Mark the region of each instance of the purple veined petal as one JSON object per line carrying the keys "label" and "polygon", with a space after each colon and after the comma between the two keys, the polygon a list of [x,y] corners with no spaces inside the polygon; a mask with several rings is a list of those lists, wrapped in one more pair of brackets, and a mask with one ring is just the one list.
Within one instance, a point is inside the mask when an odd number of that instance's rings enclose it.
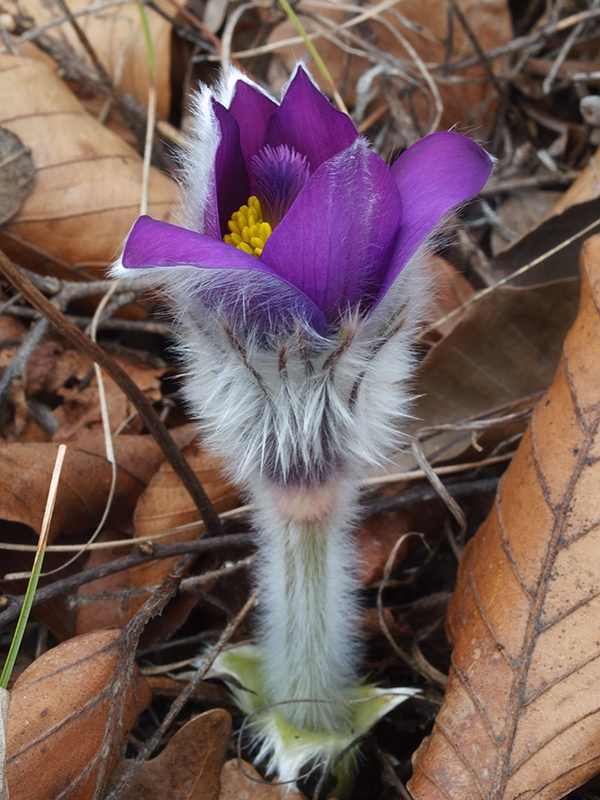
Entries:
{"label": "purple veined petal", "polygon": [[[264,333],[289,325],[293,318],[303,319],[319,334],[325,334],[328,329],[327,321],[317,306],[294,285],[256,258],[230,245],[205,235],[142,215],[135,223],[125,244],[121,262],[124,269],[172,268],[173,272],[168,281],[173,288],[177,285],[176,270],[180,268],[182,292],[194,295],[207,305],[222,308],[229,321],[245,326],[252,325]],[[189,273],[192,267],[199,273],[190,282]]]}
{"label": "purple veined petal", "polygon": [[426,137],[408,148],[392,165],[391,170],[402,198],[403,214],[399,236],[392,265],[381,289],[380,300],[390,287],[400,271],[446,213],[481,190],[490,174],[493,166],[492,159],[480,146],[467,137],[454,132],[439,132]]}
{"label": "purple veined petal", "polygon": [[250,183],[240,143],[240,130],[237,120],[225,107],[213,99],[212,105],[219,126],[221,139],[216,154],[214,171],[217,194],[218,212],[220,231],[219,239],[229,232],[227,224],[233,212],[238,210],[240,206],[247,202],[250,192]]}
{"label": "purple veined petal", "polygon": [[330,323],[334,323],[345,310],[358,307],[366,311],[378,295],[382,284],[386,278],[402,213],[402,201],[389,169],[362,141],[358,141],[323,165],[314,173],[301,191],[285,217],[266,242],[261,259],[277,273],[296,286],[318,306]]}
{"label": "purple veined petal", "polygon": [[345,114],[333,107],[322,93],[312,82],[303,68],[299,66],[280,105],[269,121],[264,143],[274,147],[285,144],[306,156],[313,171],[323,163],[352,144],[359,135],[351,119]]}
{"label": "purple veined petal", "polygon": [[236,84],[235,92],[229,107],[230,112],[239,124],[240,136],[240,143],[248,174],[251,174],[251,167],[252,157],[257,154],[263,146],[269,120],[278,107],[277,103],[270,99],[264,94],[246,81],[239,80]]}

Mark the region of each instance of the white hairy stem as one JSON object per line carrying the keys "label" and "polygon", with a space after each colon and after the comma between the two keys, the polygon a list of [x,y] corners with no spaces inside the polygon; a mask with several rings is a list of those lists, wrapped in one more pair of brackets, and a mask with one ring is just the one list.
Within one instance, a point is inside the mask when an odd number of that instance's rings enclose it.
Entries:
{"label": "white hairy stem", "polygon": [[259,641],[263,654],[265,695],[270,702],[284,703],[279,710],[294,725],[301,729],[331,733],[342,731],[348,727],[353,709],[347,704],[348,687],[355,682],[359,624],[356,600],[356,555],[351,532],[354,486],[337,484],[308,491],[272,488],[258,494],[259,509],[256,516],[260,545],[261,616]]}

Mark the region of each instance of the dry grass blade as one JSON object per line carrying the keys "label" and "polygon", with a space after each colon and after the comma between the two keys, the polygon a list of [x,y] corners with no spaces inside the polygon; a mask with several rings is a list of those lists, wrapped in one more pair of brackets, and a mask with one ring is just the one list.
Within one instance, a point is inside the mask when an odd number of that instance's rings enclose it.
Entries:
{"label": "dry grass blade", "polygon": [[600,237],[588,241],[582,259],[584,273],[580,313],[567,339],[555,381],[538,406],[529,429],[503,481],[492,513],[467,548],[460,567],[458,587],[450,606],[449,627],[456,644],[447,693],[432,734],[417,752],[411,788],[415,800],[482,798],[489,800],[557,800],[594,775],[600,764],[600,576],[597,569],[600,552],[600,440],[598,433],[600,418]]}
{"label": "dry grass blade", "polygon": [[[50,541],[63,531],[74,534],[95,526],[100,518],[105,506],[111,470],[103,451],[103,441],[98,437],[92,437],[79,446],[70,448],[70,456],[64,467],[61,492],[53,518]],[[26,444],[16,443],[3,445],[1,449],[2,457],[0,464],[0,520],[25,524],[35,531],[40,530],[48,483],[56,453],[56,445],[49,443]],[[118,439],[115,450],[118,468],[117,503],[136,498],[146,487],[161,462],[162,454],[151,437],[125,436]],[[81,487],[85,481],[85,495]],[[119,517],[119,507],[114,511]]]}
{"label": "dry grass blade", "polygon": [[6,755],[6,735],[8,723],[8,717],[10,701],[10,695],[7,690],[0,688],[0,800],[9,800],[8,787],[6,781],[5,771]]}

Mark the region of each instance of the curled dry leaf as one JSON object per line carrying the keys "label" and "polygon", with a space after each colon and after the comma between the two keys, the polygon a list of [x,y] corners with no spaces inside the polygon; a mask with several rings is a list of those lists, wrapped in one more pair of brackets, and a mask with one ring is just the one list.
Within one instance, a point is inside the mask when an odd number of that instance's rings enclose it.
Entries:
{"label": "curled dry leaf", "polygon": [[35,167],[29,151],[23,144],[17,135],[6,128],[0,127],[0,225],[4,224],[16,214],[24,200],[32,190],[35,179]]}
{"label": "curled dry leaf", "polygon": [[[89,0],[69,0],[69,10],[73,13],[114,85],[131,95],[142,105],[147,105],[150,82],[150,72],[140,11],[135,2],[125,2],[115,6],[90,8]],[[170,101],[171,24],[149,6],[146,10],[156,69],[157,112],[164,117],[168,117]],[[26,13],[34,19],[37,26],[64,19],[63,11],[57,2],[41,2],[37,0],[27,0],[18,4],[12,0],[7,0],[5,10],[11,13]],[[92,68],[91,60],[70,23],[64,22],[53,26],[48,32],[55,38],[65,43],[65,51],[72,50]],[[23,49],[24,54],[37,60],[48,60],[39,50],[30,44]],[[173,11],[168,3],[159,2],[166,12]]]}
{"label": "curled dry leaf", "polygon": [[264,780],[254,768],[246,761],[234,759],[225,763],[221,773],[221,787],[218,800],[264,800],[305,800],[305,796],[301,793],[290,789],[288,785],[275,785]]}
{"label": "curled dry leaf", "polygon": [[[31,355],[27,363],[24,380],[13,382],[12,397],[15,408],[14,423],[5,425],[5,436],[18,437],[19,441],[45,440],[50,436],[55,442],[68,443],[88,439],[91,434],[102,434],[100,394],[96,376],[93,370],[93,361],[89,356],[51,336],[42,341]],[[103,373],[104,392],[111,430],[126,429],[128,434],[142,428],[142,420],[137,416],[135,406],[111,377]],[[112,357],[152,402],[161,400],[161,376],[165,373],[165,368],[156,368],[124,354]],[[38,413],[31,413],[32,399],[34,408]],[[0,338],[3,330],[0,326]],[[38,410],[43,409],[43,416]]]}
{"label": "curled dry leaf", "polygon": [[567,339],[555,380],[535,411],[531,424],[501,484],[492,513],[463,553],[457,589],[449,607],[449,630],[455,646],[446,696],[432,733],[417,752],[411,790],[415,800],[459,800],[481,798],[488,800],[557,800],[595,774],[600,767],[600,571],[600,491],[600,236],[587,242],[582,258],[583,280],[580,312]]}
{"label": "curled dry leaf", "polygon": [[116,763],[124,740],[151,698],[150,689],[135,668],[131,671],[126,667],[131,658],[131,643],[123,637],[119,629],[105,629],[65,642],[41,656],[20,676],[13,687],[8,726],[7,747],[7,781],[12,797],[27,800],[56,797],[72,800],[90,800],[101,797],[106,780]]}
{"label": "curled dry leaf", "polygon": [[139,768],[120,795],[121,800],[205,800],[217,800],[219,796],[219,778],[228,746],[231,727],[231,717],[224,709],[212,709],[190,720],[176,733],[162,752]]}
{"label": "curled dry leaf", "polygon": [[[66,349],[59,356],[67,359],[66,370],[73,363],[73,370],[70,376],[59,385],[55,382],[49,381],[52,388],[48,387],[48,391],[54,391],[63,401],[52,413],[58,425],[53,437],[54,441],[69,442],[85,439],[92,433],[99,433],[102,429],[100,398],[95,374],[83,389],[80,384],[89,374],[93,367],[93,363],[91,359],[77,351]],[[128,433],[132,432],[128,424],[135,420],[142,427],[141,419],[137,416],[135,407],[117,383],[107,374],[103,374],[104,391],[109,418],[113,432],[125,425]],[[166,370],[162,368],[153,368],[125,356],[112,356],[117,364],[121,367],[152,402],[161,401],[160,378]],[[61,378],[53,372],[52,378]]]}
{"label": "curled dry leaf", "polygon": [[[383,75],[395,76],[401,85],[416,85],[419,89],[411,97],[417,119],[425,124],[421,134],[427,133],[427,125],[434,115],[432,95],[423,74],[417,67],[413,54],[406,44],[414,49],[422,61],[430,67],[432,63],[440,64],[473,54],[473,48],[457,17],[452,14],[451,45],[447,50],[449,6],[436,0],[405,0],[400,7],[383,10],[349,32],[361,35],[361,44],[366,50],[365,58],[356,54],[357,44],[354,40],[352,55],[340,48],[334,37],[322,38],[317,41],[319,53],[327,65],[334,83],[353,106],[355,88],[359,79],[369,72],[377,58],[381,58]],[[482,67],[477,66],[462,71],[460,83],[444,82],[437,70],[433,75],[440,93],[443,111],[438,128],[445,130],[456,124],[462,130],[477,124],[479,137],[490,132],[495,118],[496,92]],[[511,15],[506,0],[458,0],[458,4],[483,51],[507,43],[512,37]],[[346,9],[336,8],[337,3],[331,2],[328,7],[310,0],[303,0],[295,6],[307,31],[322,30],[334,24],[341,25],[358,14],[348,15]],[[306,58],[305,45],[281,47],[277,50],[290,70],[299,58]],[[275,42],[298,36],[292,22],[286,21],[275,29],[270,41]],[[357,11],[363,12],[376,5],[377,0],[361,4]],[[315,22],[319,17],[325,20],[325,24]],[[319,81],[319,71],[314,69],[315,77]]]}
{"label": "curled dry leaf", "polygon": [[[15,233],[72,264],[105,266],[112,260],[138,214],[142,189],[142,159],[134,149],[87,114],[77,99],[48,65],[0,53],[0,123],[15,133],[31,151],[37,171],[37,179],[34,189],[10,224],[10,229]],[[158,220],[167,216],[176,195],[175,182],[152,167],[149,182],[149,213]]]}

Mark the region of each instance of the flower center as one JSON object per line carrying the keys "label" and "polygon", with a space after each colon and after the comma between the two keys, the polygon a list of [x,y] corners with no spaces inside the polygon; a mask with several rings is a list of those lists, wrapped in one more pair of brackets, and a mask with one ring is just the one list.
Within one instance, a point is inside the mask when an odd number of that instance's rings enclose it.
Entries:
{"label": "flower center", "polygon": [[224,236],[224,242],[258,258],[261,254],[264,246],[272,231],[271,225],[263,220],[261,205],[257,197],[251,196],[248,200],[246,205],[242,205],[239,210],[233,213],[228,223],[229,233]]}
{"label": "flower center", "polygon": [[280,222],[285,215],[310,176],[311,172],[307,157],[287,145],[283,144],[275,147],[267,145],[256,155],[252,159],[252,167],[254,179],[253,186],[263,205],[265,217],[274,228]]}

